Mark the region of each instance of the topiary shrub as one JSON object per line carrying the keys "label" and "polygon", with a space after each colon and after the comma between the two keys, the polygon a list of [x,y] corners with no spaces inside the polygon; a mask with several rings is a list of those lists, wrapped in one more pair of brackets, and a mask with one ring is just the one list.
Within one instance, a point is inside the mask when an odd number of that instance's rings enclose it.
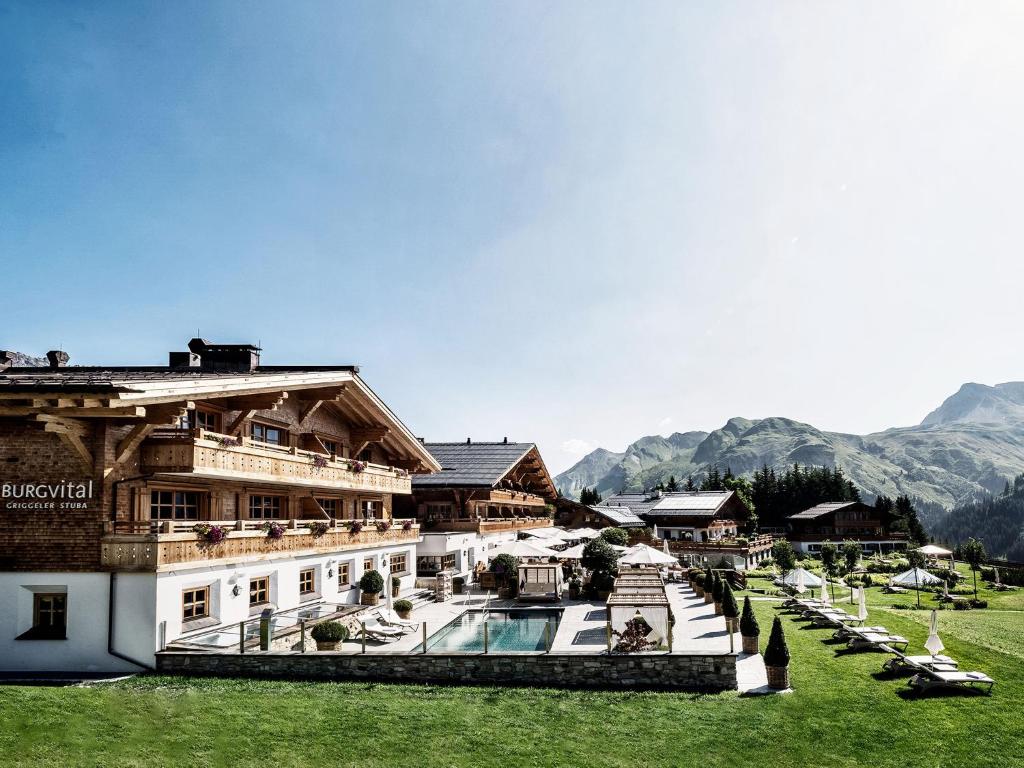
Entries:
{"label": "topiary shrub", "polygon": [[360,579],[359,584],[360,589],[365,593],[370,594],[378,594],[384,590],[384,580],[381,574],[376,570],[369,570],[364,573]]}
{"label": "topiary shrub", "polygon": [[764,662],[767,667],[788,667],[790,660],[790,654],[783,630],[782,623],[779,617],[775,617],[767,646],[764,653]]}
{"label": "topiary shrub", "polygon": [[716,571],[713,576],[713,581],[712,594],[715,604],[721,604],[723,600],[724,590],[723,581]]}
{"label": "topiary shrub", "polygon": [[619,546],[627,546],[629,542],[629,534],[623,529],[610,527],[602,530],[600,534],[600,538],[609,544]]}
{"label": "topiary shrub", "polygon": [[744,604],[740,620],[740,628],[742,636],[756,638],[760,633],[758,621],[752,609],[751,601],[749,597],[745,597]]}
{"label": "topiary shrub", "polygon": [[402,599],[395,601],[393,607],[396,613],[398,613],[400,617],[407,618],[413,608],[412,602],[406,599]]}
{"label": "topiary shrub", "polygon": [[739,609],[730,585],[727,580],[722,579],[722,607],[723,615],[729,620],[736,620],[739,616]]}
{"label": "topiary shrub", "polygon": [[316,624],[311,631],[311,636],[316,643],[333,644],[345,641],[349,635],[349,630],[345,625],[337,621],[327,621]]}

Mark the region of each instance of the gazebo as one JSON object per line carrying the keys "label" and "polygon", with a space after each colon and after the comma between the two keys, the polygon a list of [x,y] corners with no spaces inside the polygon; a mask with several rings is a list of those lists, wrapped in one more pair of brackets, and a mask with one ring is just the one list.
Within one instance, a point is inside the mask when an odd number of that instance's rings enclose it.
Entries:
{"label": "gazebo", "polygon": [[952,551],[933,544],[928,544],[917,549],[916,551],[922,554],[927,558],[936,562],[939,558],[949,558],[951,566],[951,568],[955,568],[955,562]]}
{"label": "gazebo", "polygon": [[562,569],[560,563],[521,563],[518,567],[519,589],[518,600],[522,602],[541,601],[557,601],[561,599],[562,587]]}
{"label": "gazebo", "polygon": [[660,594],[644,594],[625,592],[614,592],[609,596],[606,607],[610,632],[622,632],[626,626],[638,613],[651,628],[648,639],[658,645],[667,644],[671,650],[671,631],[670,608],[668,599],[663,590]]}

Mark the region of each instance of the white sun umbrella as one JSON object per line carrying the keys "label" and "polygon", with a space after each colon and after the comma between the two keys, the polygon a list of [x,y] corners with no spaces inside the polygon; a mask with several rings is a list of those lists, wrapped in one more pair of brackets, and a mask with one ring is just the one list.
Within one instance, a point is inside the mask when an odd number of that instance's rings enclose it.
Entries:
{"label": "white sun umbrella", "polygon": [[938,634],[938,611],[932,608],[929,626],[929,634],[924,646],[934,657],[945,648]]}
{"label": "white sun umbrella", "polygon": [[572,530],[570,531],[577,538],[581,538],[590,539],[598,537],[600,534],[599,530],[587,527]]}
{"label": "white sun umbrella", "polygon": [[915,587],[934,585],[939,585],[943,580],[921,568],[912,568],[892,578],[890,583],[898,586]]}
{"label": "white sun umbrella", "polygon": [[805,591],[808,587],[813,588],[820,587],[822,582],[819,577],[803,568],[797,568],[788,572],[783,580],[784,584],[801,588]]}
{"label": "white sun umbrella", "polygon": [[862,585],[859,589],[858,610],[858,619],[863,622],[867,620],[868,616],[868,612],[866,598],[866,589]]}
{"label": "white sun umbrella", "polygon": [[393,606],[393,600],[390,575],[390,567],[385,569],[384,578],[385,583],[386,605],[387,612],[389,616],[393,616],[392,610]]}
{"label": "white sun umbrella", "polygon": [[797,593],[802,594],[806,591],[805,582],[805,578],[806,570],[800,568],[797,573],[796,589]]}
{"label": "white sun umbrella", "polygon": [[668,539],[664,539],[663,542],[663,550],[664,554],[669,555],[671,554],[669,550],[669,548]]}
{"label": "white sun umbrella", "polygon": [[510,542],[497,546],[488,553],[491,558],[501,554],[508,554],[518,558],[544,558],[557,557],[563,554],[549,548],[526,540]]}
{"label": "white sun umbrella", "polygon": [[1000,580],[998,567],[993,567],[993,581],[994,585],[999,586],[1000,584]]}
{"label": "white sun umbrella", "polygon": [[824,573],[821,579],[821,602],[825,605],[831,605],[828,589],[827,581],[827,577]]}
{"label": "white sun umbrella", "polygon": [[677,563],[677,559],[645,544],[640,544],[628,549],[625,554],[621,557],[619,562],[623,564],[642,565],[664,565]]}

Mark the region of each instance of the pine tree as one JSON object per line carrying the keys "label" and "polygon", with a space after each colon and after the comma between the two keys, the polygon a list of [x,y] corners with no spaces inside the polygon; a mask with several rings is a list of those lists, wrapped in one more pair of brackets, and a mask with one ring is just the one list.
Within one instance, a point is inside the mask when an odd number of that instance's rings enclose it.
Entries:
{"label": "pine tree", "polygon": [[679,490],[679,485],[674,475],[670,475],[669,480],[666,486],[666,490],[669,492],[675,492]]}
{"label": "pine tree", "polygon": [[691,492],[698,490],[694,483],[692,475],[690,475],[687,479],[685,490]]}

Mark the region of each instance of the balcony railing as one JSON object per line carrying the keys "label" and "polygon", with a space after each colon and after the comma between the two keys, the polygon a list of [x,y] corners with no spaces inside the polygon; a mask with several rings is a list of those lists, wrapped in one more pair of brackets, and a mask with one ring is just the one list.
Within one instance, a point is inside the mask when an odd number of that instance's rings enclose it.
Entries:
{"label": "balcony railing", "polygon": [[[384,521],[380,531],[374,520],[362,521],[362,530],[354,531],[349,520],[318,520],[162,521],[115,521],[105,523],[101,546],[101,562],[104,567],[117,570],[154,571],[190,563],[207,563],[224,560],[235,561],[241,559],[266,560],[281,556],[359,549],[418,541],[420,534],[419,525],[411,520]],[[224,539],[213,544],[193,529],[199,523],[226,528]],[[273,522],[283,529],[279,538],[274,538],[263,529],[264,524]]]}
{"label": "balcony railing", "polygon": [[549,518],[527,518],[501,518],[470,520],[436,520],[431,523],[424,524],[424,529],[439,531],[491,533],[551,527],[554,522]]}
{"label": "balcony railing", "polygon": [[357,461],[310,451],[258,442],[245,438],[237,438],[197,429],[193,430],[159,430],[152,433],[141,446],[141,462],[143,473],[188,473],[209,475],[224,479],[277,483],[314,488],[405,494],[411,493],[411,480],[405,470]]}
{"label": "balcony railing", "polygon": [[772,536],[763,535],[747,539],[733,538],[699,542],[682,540],[669,540],[670,551],[687,552],[700,552],[711,551],[715,552],[732,551],[758,551],[766,549],[770,549],[774,540]]}

